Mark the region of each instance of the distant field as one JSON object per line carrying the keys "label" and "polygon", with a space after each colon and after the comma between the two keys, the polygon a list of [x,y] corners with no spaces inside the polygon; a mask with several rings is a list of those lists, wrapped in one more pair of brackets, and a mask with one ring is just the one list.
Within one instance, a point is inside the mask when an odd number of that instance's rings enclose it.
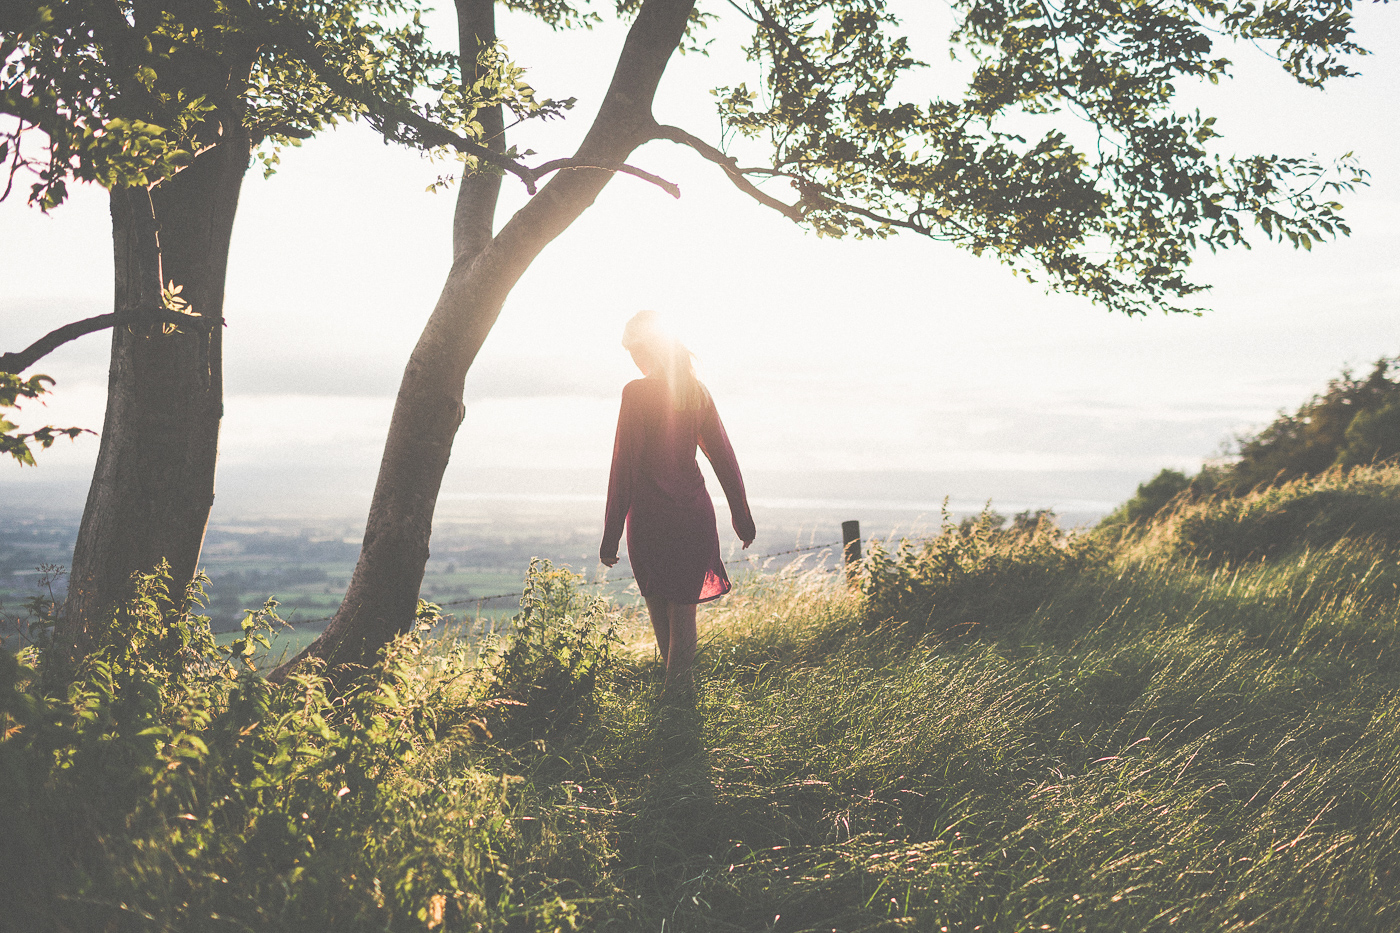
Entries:
{"label": "distant field", "polygon": [[[424,581],[423,598],[442,606],[447,626],[487,630],[504,626],[519,610],[519,595],[523,585],[523,575],[499,570],[467,570],[428,576]],[[288,624],[275,630],[270,651],[259,653],[257,663],[260,670],[267,670],[302,650],[324,630],[327,620],[339,606],[342,589],[328,593],[313,586],[292,587],[276,595],[278,616]],[[604,597],[614,604],[625,605],[641,601],[630,580],[597,585],[585,585],[584,592]],[[227,646],[240,635],[236,625],[225,619],[216,628],[216,642]],[[250,594],[243,599],[243,609],[261,608],[266,597]],[[480,601],[485,595],[498,598]]]}
{"label": "distant field", "polygon": [[[210,526],[202,554],[202,568],[206,575],[204,612],[216,632],[233,632],[247,610],[259,609],[269,596],[278,599],[278,614],[299,629],[282,640],[297,651],[339,606],[358,556],[362,526],[357,519],[260,516],[218,520]],[[513,614],[531,558],[541,557],[592,576],[602,571],[596,559],[598,526],[595,505],[554,504],[485,519],[451,502],[447,514],[438,516],[421,594],[459,620],[481,614],[504,618]],[[78,511],[39,513],[0,507],[0,618],[23,615],[25,600],[48,595],[39,567],[67,568],[81,517]],[[835,566],[836,551],[790,553],[841,539],[840,522],[849,513],[816,508],[757,509],[760,538],[748,552],[740,551],[728,531],[722,504],[719,510],[724,553],[736,578],[754,569],[774,571],[794,560]],[[861,502],[865,537],[929,533],[938,517],[881,511]],[[638,598],[625,579],[631,572],[625,559],[609,575],[620,582],[603,585],[590,581],[587,589],[625,604]],[[63,598],[66,578],[53,573],[53,596]]]}

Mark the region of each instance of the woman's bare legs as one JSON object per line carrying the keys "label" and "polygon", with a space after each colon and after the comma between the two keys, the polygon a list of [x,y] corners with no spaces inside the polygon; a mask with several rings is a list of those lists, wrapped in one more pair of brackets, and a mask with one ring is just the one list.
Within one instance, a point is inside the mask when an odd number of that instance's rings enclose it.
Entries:
{"label": "woman's bare legs", "polygon": [[645,600],[662,662],[664,667],[667,660],[670,637],[670,622],[669,601],[656,597],[650,597]]}
{"label": "woman's bare legs", "polygon": [[675,685],[689,685],[693,683],[692,669],[697,647],[696,605],[677,603],[661,598],[647,598],[646,602],[653,629],[666,671],[665,679],[667,687]]}
{"label": "woman's bare legs", "polygon": [[667,687],[693,685],[693,664],[697,648],[697,605],[691,604],[670,603],[670,627],[669,652],[666,661],[666,683]]}

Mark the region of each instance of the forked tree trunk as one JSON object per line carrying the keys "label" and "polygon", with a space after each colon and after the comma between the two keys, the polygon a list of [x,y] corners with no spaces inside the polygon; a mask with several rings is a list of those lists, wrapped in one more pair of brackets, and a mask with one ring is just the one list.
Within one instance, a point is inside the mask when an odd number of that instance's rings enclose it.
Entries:
{"label": "forked tree trunk", "polygon": [[[454,232],[454,262],[438,302],[407,364],[396,402],[368,518],[361,554],[342,605],[319,638],[270,676],[279,681],[306,658],[322,659],[333,673],[369,664],[384,645],[411,626],[428,555],[433,512],[455,435],[464,415],[463,394],[466,374],[515,283],[543,249],[589,207],[614,173],[596,169],[574,169],[560,172],[488,242],[496,197],[485,198],[474,177],[461,190]],[[650,106],[667,61],[680,43],[694,0],[645,0],[630,30],[599,113],[575,156],[590,166],[620,166],[635,148],[654,136],[656,126]],[[491,0],[458,0],[465,41],[467,20],[491,8]]]}
{"label": "forked tree trunk", "polygon": [[[250,157],[249,145],[231,139],[201,154],[193,164],[149,191],[138,187],[111,192],[115,264],[115,308],[119,323],[114,327],[107,403],[97,462],[75,548],[67,596],[55,638],[56,646],[71,659],[81,658],[117,603],[129,594],[132,573],[149,571],[163,560],[169,562],[173,592],[179,592],[194,576],[213,499],[216,453],[222,409],[222,308],[230,237],[240,188]],[[198,319],[174,332],[150,316],[160,306],[162,282],[176,284]]]}

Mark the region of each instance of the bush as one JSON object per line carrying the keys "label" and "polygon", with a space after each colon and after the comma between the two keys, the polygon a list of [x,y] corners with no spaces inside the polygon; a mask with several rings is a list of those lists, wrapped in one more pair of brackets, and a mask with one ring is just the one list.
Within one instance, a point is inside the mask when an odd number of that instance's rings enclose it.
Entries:
{"label": "bush", "polygon": [[1153,547],[1164,547],[1173,555],[1217,565],[1276,557],[1297,548],[1325,549],[1345,540],[1367,540],[1387,550],[1400,546],[1400,468],[1391,466],[1357,468],[1349,472],[1338,470],[1259,489],[1243,495],[1187,501],[1161,515],[1148,532]]}
{"label": "bush", "polygon": [[945,511],[939,535],[921,542],[902,541],[893,553],[877,542],[863,565],[861,578],[867,625],[882,626],[891,623],[912,636],[966,634],[985,625],[1022,619],[1038,606],[1051,586],[1097,558],[1089,541],[1064,534],[1048,510],[1020,515],[1010,529],[1002,530],[1003,517],[985,509],[980,516],[955,527]]}
{"label": "bush", "polygon": [[548,560],[532,559],[521,604],[522,612],[513,620],[509,643],[494,667],[494,679],[488,695],[500,702],[495,719],[501,732],[496,738],[510,742],[536,741],[545,736],[564,734],[591,715],[598,678],[612,660],[612,649],[618,643],[605,600],[581,596],[576,588],[581,577],[563,569],[554,569]]}
{"label": "bush", "polygon": [[[270,685],[252,671],[247,659],[273,617],[269,610],[246,617],[243,636],[229,649],[216,648],[206,621],[183,610],[160,573],[139,577],[135,595],[69,684],[55,684],[39,651],[0,655],[0,894],[10,928],[26,930],[421,930],[435,927],[573,929],[581,908],[558,897],[559,887],[595,876],[608,849],[576,807],[561,808],[573,791],[531,780],[545,751],[528,744],[507,756],[485,743],[492,719],[516,708],[532,729],[579,725],[591,708],[591,691],[610,658],[596,606],[578,617],[572,578],[533,564],[519,633],[500,654],[481,657],[464,642],[425,643],[419,630],[395,641],[366,678],[334,694],[316,673],[302,670],[284,687]],[[422,605],[420,630],[436,620],[434,608]]]}
{"label": "bush", "polygon": [[1182,472],[1164,468],[1156,477],[1146,483],[1139,484],[1134,496],[1111,513],[1100,523],[1102,527],[1124,527],[1149,520],[1179,494],[1191,487],[1191,479]]}
{"label": "bush", "polygon": [[[1321,474],[1335,466],[1363,465],[1400,451],[1400,419],[1395,411],[1379,417],[1380,413],[1400,403],[1400,385],[1387,375],[1400,358],[1380,358],[1366,378],[1357,378],[1347,369],[1329,383],[1326,390],[1299,407],[1295,414],[1282,413],[1275,421],[1256,434],[1238,439],[1236,461],[1217,470],[1211,481],[1219,491],[1237,496],[1254,488]],[[1354,433],[1351,426],[1362,419]]]}
{"label": "bush", "polygon": [[1345,435],[1345,446],[1338,455],[1336,463],[1343,467],[1353,467],[1391,458],[1400,453],[1400,397],[1379,408],[1357,413],[1348,426]]}

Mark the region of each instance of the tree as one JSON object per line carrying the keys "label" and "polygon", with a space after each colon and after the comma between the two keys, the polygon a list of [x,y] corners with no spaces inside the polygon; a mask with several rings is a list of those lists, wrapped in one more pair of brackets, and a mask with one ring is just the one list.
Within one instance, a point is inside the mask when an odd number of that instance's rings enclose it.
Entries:
{"label": "tree", "polygon": [[[1173,108],[1176,81],[1228,77],[1230,60],[1211,56],[1217,38],[1267,45],[1289,74],[1313,87],[1349,73],[1344,60],[1363,51],[1352,41],[1351,4],[1286,0],[1260,7],[1242,0],[1118,2],[955,0],[954,46],[972,59],[972,78],[962,98],[914,103],[895,94],[901,79],[918,67],[889,0],[735,0],[729,5],[753,27],[747,52],[762,68],[761,88],[742,82],[716,90],[730,144],[746,153],[762,145],[769,155],[755,167],[684,129],[657,123],[650,106],[669,57],[712,18],[691,0],[629,0],[618,8],[634,18],[601,108],[574,156],[529,168],[520,160],[467,156],[453,231],[454,261],[432,314],[408,362],[396,402],[360,554],[345,600],[321,636],[274,677],[310,656],[345,669],[368,662],[384,643],[411,624],[428,552],[433,508],[463,410],[463,382],[508,293],[539,252],[585,210],[619,170],[674,187],[625,162],[639,146],[657,139],[688,146],[756,200],[824,234],[882,237],[904,229],[995,256],[1019,273],[1133,315],[1153,309],[1181,310],[1200,287],[1186,279],[1193,249],[1246,245],[1247,228],[1310,250],[1313,241],[1348,232],[1333,195],[1363,181],[1363,173],[1345,157],[1330,168],[1313,159],[1276,156],[1223,157],[1210,152],[1215,120]],[[494,0],[457,0],[462,56],[494,40]],[[535,196],[493,235],[500,172],[516,173]],[[510,0],[506,6],[536,13],[561,26],[593,15],[565,0]],[[484,135],[497,154],[511,156],[494,124]],[[534,182],[559,171],[537,194]]]}
{"label": "tree", "polygon": [[1123,527],[1146,522],[1164,508],[1172,499],[1191,486],[1191,480],[1185,473],[1165,467],[1153,478],[1145,483],[1139,484],[1133,497],[1121,505],[1102,520],[1099,527]]}
{"label": "tree", "polygon": [[1259,487],[1280,484],[1334,469],[1365,465],[1400,454],[1400,382],[1389,377],[1398,359],[1381,357],[1365,377],[1358,377],[1348,368],[1329,381],[1325,390],[1306,401],[1294,413],[1280,412],[1275,420],[1255,433],[1237,437],[1232,441],[1233,452],[1227,462],[1207,466],[1190,482],[1194,494],[1237,496]]}
{"label": "tree", "polygon": [[456,74],[454,56],[438,54],[425,44],[415,7],[399,0],[304,0],[289,6],[252,0],[120,0],[25,0],[6,4],[0,14],[0,116],[0,159],[7,161],[6,196],[25,173],[33,178],[28,200],[46,211],[63,202],[69,180],[97,182],[110,189],[116,271],[114,312],[59,327],[21,352],[0,355],[0,370],[16,375],[65,341],[108,327],[114,331],[107,407],[95,472],[81,524],[56,644],[76,657],[126,595],[133,575],[166,561],[178,593],[194,576],[212,500],[222,397],[221,349],[223,289],[232,229],[241,183],[255,151],[271,172],[281,145],[293,144],[340,119],[364,116],[388,129],[398,122],[341,93],[348,73],[390,111],[422,89],[448,88],[432,112],[447,125],[467,123],[460,110],[472,103]]}

